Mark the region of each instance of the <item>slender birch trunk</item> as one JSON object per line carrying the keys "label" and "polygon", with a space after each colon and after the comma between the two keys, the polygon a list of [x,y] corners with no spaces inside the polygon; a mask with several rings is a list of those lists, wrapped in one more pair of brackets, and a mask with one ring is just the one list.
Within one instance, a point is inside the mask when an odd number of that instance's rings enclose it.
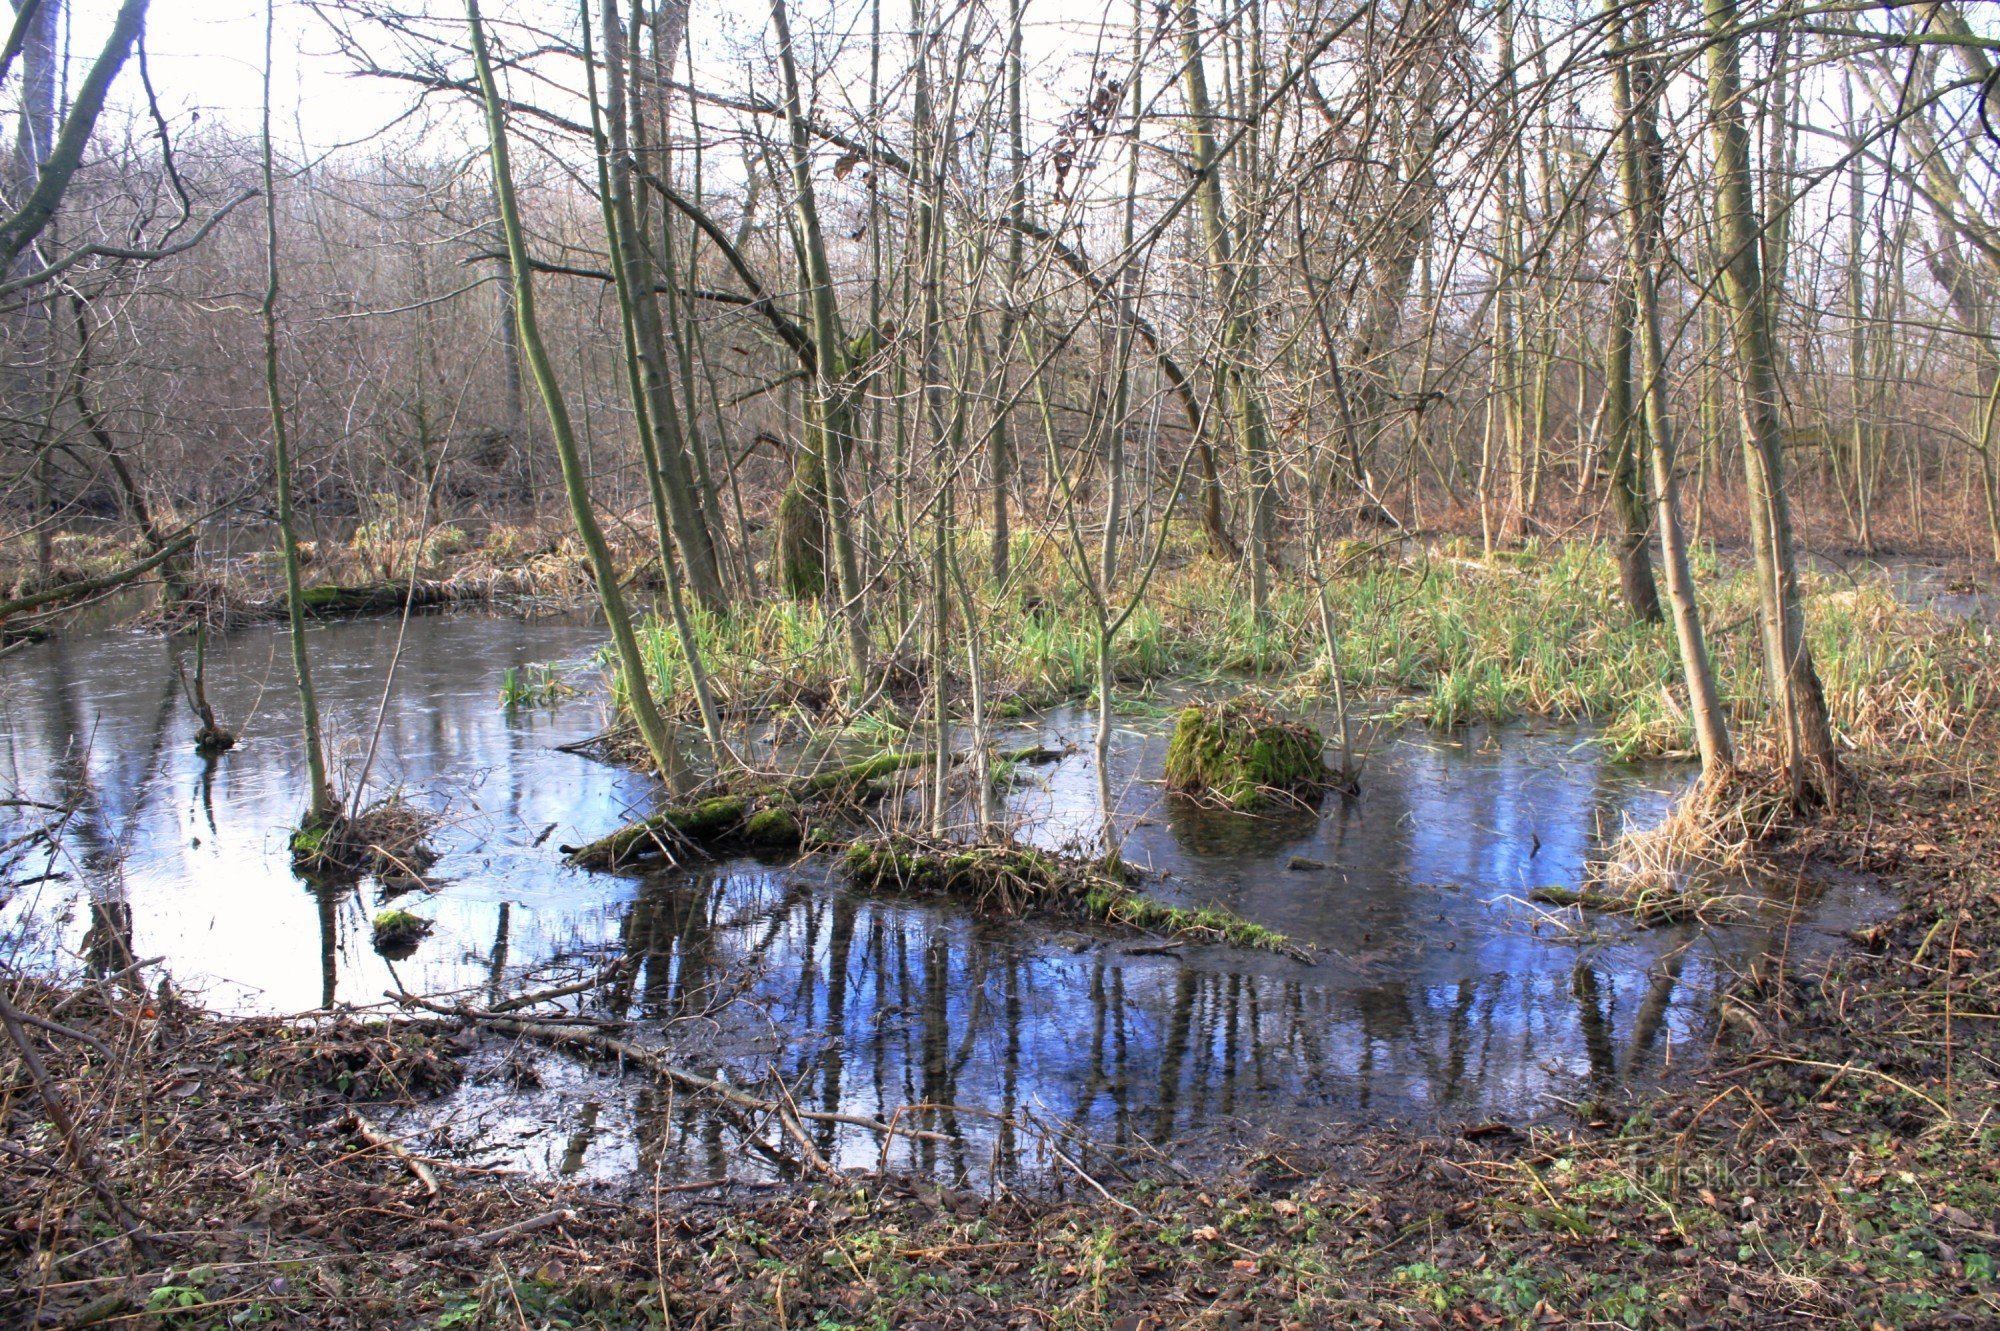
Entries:
{"label": "slender birch trunk", "polygon": [[[1620,129],[1617,140],[1631,290],[1635,313],[1645,431],[1654,477],[1656,515],[1668,591],[1704,780],[1719,781],[1734,764],[1734,753],[1705,642],[1688,552],[1680,526],[1673,422],[1667,398],[1665,353],[1656,291],[1664,259],[1664,167],[1656,117],[1656,86],[1651,63],[1630,56],[1625,24],[1617,20],[1619,0],[1608,0],[1614,23],[1613,93]],[[1645,74],[1642,86],[1633,88],[1634,65]],[[1642,50],[1647,41],[1642,20],[1636,31]]]}
{"label": "slender birch trunk", "polygon": [[673,787],[681,780],[682,760],[654,700],[641,649],[623,598],[615,562],[596,517],[567,402],[542,339],[536,311],[533,271],[512,176],[504,107],[491,62],[478,0],[466,0],[468,34],[485,115],[494,192],[515,286],[517,328],[523,356],[544,402],[572,516],[590,563],[625,684],[628,706],[645,746],[663,780]]}
{"label": "slender birch trunk", "polygon": [[323,738],[322,720],[312,679],[306,634],[303,579],[296,527],[293,461],[282,389],[277,324],[280,278],[276,177],[271,129],[271,71],[276,0],[266,0],[260,136],[260,156],[264,201],[266,279],[261,311],[264,351],[264,385],[271,428],[279,527],[287,595],[288,636],[300,704],[309,789],[308,827],[327,828],[338,818],[340,806],[332,788]]}

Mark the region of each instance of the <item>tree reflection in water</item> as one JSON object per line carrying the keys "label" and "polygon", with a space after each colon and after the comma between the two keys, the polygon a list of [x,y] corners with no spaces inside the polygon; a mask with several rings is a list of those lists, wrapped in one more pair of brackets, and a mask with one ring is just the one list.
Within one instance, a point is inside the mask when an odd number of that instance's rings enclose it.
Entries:
{"label": "tree reflection in water", "polygon": [[[572,626],[467,618],[413,620],[399,695],[383,733],[383,778],[449,807],[431,892],[412,902],[439,927],[393,975],[367,945],[372,885],[302,886],[291,873],[283,835],[304,805],[290,721],[277,694],[259,710],[275,656],[267,634],[235,633],[214,645],[208,685],[219,709],[247,720],[245,743],[216,764],[197,760],[169,658],[156,643],[116,636],[59,640],[6,661],[0,771],[74,807],[64,887],[26,894],[0,928],[46,920],[50,958],[80,958],[108,973],[137,955],[164,955],[177,983],[230,1010],[273,1012],[378,1000],[384,988],[497,995],[626,960],[591,1006],[694,1066],[785,1091],[807,1110],[902,1117],[889,1162],[951,1178],[1044,1168],[1051,1133],[1074,1160],[1084,1138],[1111,1154],[1336,1130],[1344,1121],[1519,1117],[1562,1097],[1660,1075],[1703,1030],[1715,980],[1761,953],[1779,923],[1702,933],[1595,922],[1558,936],[1517,900],[1537,885],[1578,883],[1586,861],[1625,820],[1652,818],[1686,777],[1677,769],[1636,770],[1606,762],[1573,731],[1391,736],[1369,759],[1359,794],[1276,819],[1215,814],[1162,795],[1163,724],[1121,725],[1098,773],[1086,713],[1056,713],[1021,737],[1076,746],[1007,793],[1001,813],[1022,837],[1046,846],[1096,846],[1114,813],[1128,860],[1154,871],[1147,890],[1188,904],[1217,901],[1317,949],[1314,963],[1202,945],[1170,949],[1061,923],[978,922],[947,902],[866,898],[847,890],[827,863],[725,862],[643,880],[568,871],[554,848],[598,834],[647,806],[646,781],[559,750],[601,722],[593,704],[503,713],[492,700],[504,669],[584,648]],[[483,1123],[502,1159],[546,1169],[698,1179],[777,1168],[744,1152],[736,1123],[643,1081],[534,1050],[542,1087],[476,1071],[456,1098],[422,1112],[466,1135]],[[363,622],[318,630],[330,724],[360,734],[372,720],[388,628]],[[872,1168],[882,1145],[868,1133],[814,1121],[810,1138],[836,1164]]]}

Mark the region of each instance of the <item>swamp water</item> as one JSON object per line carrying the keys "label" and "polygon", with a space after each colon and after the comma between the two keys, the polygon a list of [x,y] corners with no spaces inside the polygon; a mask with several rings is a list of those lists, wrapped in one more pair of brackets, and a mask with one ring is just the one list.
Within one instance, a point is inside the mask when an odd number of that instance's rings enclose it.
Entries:
{"label": "swamp water", "polygon": [[[1313,962],[1213,945],[1173,946],[1080,925],[979,921],[947,901],[872,898],[847,890],[825,858],[773,864],[743,858],[639,878],[576,872],[559,853],[649,810],[649,782],[555,747],[594,734],[604,718],[597,697],[505,710],[497,696],[506,669],[589,656],[602,634],[582,622],[449,614],[412,619],[372,783],[443,811],[426,888],[392,898],[438,925],[412,957],[392,965],[372,951],[370,919],[390,899],[377,882],[317,889],[292,874],[286,837],[304,805],[290,668],[279,630],[239,630],[210,644],[208,694],[243,743],[212,766],[199,759],[167,646],[157,637],[104,631],[33,646],[0,664],[0,781],[25,797],[73,805],[58,858],[22,865],[0,908],[0,953],[11,966],[111,968],[155,956],[181,988],[217,1011],[266,1014],[381,1003],[385,990],[515,992],[589,974],[622,955],[638,963],[592,1010],[632,1018],[634,1035],[753,1088],[779,1076],[802,1109],[900,1118],[890,1162],[955,1180],[1047,1167],[1053,1142],[1103,1161],[1273,1137],[1321,1138],[1350,1123],[1519,1119],[1612,1085],[1643,1082],[1703,1057],[1716,982],[1770,949],[1804,953],[1881,907],[1860,888],[1834,888],[1802,916],[1774,906],[1763,924],[1645,929],[1526,904],[1532,887],[1578,884],[1586,861],[1627,822],[1656,819],[1688,777],[1683,767],[1612,765],[1572,729],[1390,735],[1368,761],[1358,798],[1329,796],[1319,813],[1258,819],[1193,809],[1158,785],[1170,715],[1123,720],[1110,748],[1129,861],[1166,875],[1145,888],[1171,901],[1221,903],[1314,949]],[[458,1093],[389,1121],[430,1148],[499,1167],[670,1181],[770,1174],[729,1123],[642,1079],[488,1036]],[[1101,823],[1088,715],[1058,711],[1021,733],[1078,749],[1055,765],[1022,770],[1003,804],[1018,836],[1052,846],[1091,841]],[[315,678],[346,770],[360,766],[397,633],[393,618],[315,627]],[[819,1149],[838,1165],[873,1167],[881,1142],[865,1130],[814,1123]]]}

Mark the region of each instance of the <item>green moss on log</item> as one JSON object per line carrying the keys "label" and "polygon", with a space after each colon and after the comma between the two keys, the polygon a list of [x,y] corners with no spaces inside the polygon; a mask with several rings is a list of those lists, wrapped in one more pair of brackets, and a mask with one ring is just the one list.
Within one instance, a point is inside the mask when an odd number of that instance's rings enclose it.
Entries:
{"label": "green moss on log", "polygon": [[801,826],[792,812],[780,805],[759,809],[744,819],[741,830],[742,841],[753,846],[772,849],[781,849],[798,846],[803,838]]}
{"label": "green moss on log", "polygon": [[[739,791],[692,804],[672,807],[581,847],[561,847],[571,863],[588,869],[615,869],[670,859],[683,847],[715,849],[733,846],[770,850],[796,848],[810,840],[816,849],[830,843],[824,817],[805,818],[861,796],[878,780],[930,761],[928,752],[891,749],[798,778],[753,784]],[[1001,763],[1049,762],[1061,758],[1063,751],[1034,745],[999,753]]]}
{"label": "green moss on log", "polygon": [[767,850],[793,849],[803,842],[806,832],[791,806],[746,794],[728,794],[668,809],[581,847],[561,847],[572,863],[580,867],[612,870],[672,859],[688,848],[719,849],[733,846]]}
{"label": "green moss on log", "polygon": [[1314,729],[1239,700],[1215,706],[1189,706],[1180,712],[1165,758],[1168,789],[1249,812],[1281,802],[1307,803],[1317,799],[1327,785],[1328,773],[1321,756],[1325,740]]}
{"label": "green moss on log", "polygon": [[893,837],[850,844],[842,863],[852,884],[865,890],[947,895],[966,902],[983,916],[1053,915],[1088,919],[1151,932],[1279,952],[1306,960],[1308,954],[1284,935],[1247,920],[1220,906],[1184,907],[1161,902],[1130,887],[1136,875],[1129,865],[1070,858],[1014,843],[978,846],[933,844],[906,837]]}
{"label": "green moss on log", "polygon": [[418,579],[415,583],[389,581],[366,583],[354,586],[318,584],[302,588],[299,603],[306,614],[318,617],[367,614],[399,611],[407,601],[415,607],[433,606],[465,598],[469,590],[450,583]]}
{"label": "green moss on log", "polygon": [[995,846],[934,846],[908,838],[896,837],[855,843],[848,848],[843,864],[851,880],[864,888],[887,891],[941,893],[966,900],[983,913],[1004,916],[1066,909],[1081,902],[1091,887],[1089,872],[1033,848],[1010,844]]}

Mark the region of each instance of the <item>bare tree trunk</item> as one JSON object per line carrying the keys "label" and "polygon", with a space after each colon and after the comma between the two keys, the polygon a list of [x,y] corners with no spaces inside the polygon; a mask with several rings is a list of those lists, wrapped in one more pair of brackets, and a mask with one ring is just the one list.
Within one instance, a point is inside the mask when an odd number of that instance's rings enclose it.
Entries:
{"label": "bare tree trunk", "polygon": [[[1705,642],[1689,557],[1680,524],[1673,425],[1667,397],[1665,352],[1656,290],[1664,259],[1664,154],[1657,131],[1656,84],[1652,62],[1629,57],[1625,24],[1617,19],[1619,0],[1607,0],[1612,12],[1615,44],[1613,71],[1614,107],[1621,123],[1617,144],[1625,212],[1630,294],[1634,304],[1645,429],[1655,483],[1656,520],[1691,715],[1705,780],[1718,781],[1734,765],[1734,753]],[[1642,19],[1637,30],[1641,50],[1648,44]],[[1634,71],[1643,73],[1643,82],[1634,89]]]}
{"label": "bare tree trunk", "polygon": [[304,592],[295,517],[293,464],[281,383],[277,317],[280,283],[276,182],[271,134],[271,71],[275,0],[266,0],[261,138],[261,161],[264,198],[266,281],[261,310],[264,346],[264,382],[271,428],[279,527],[286,586],[289,639],[302,715],[303,737],[307,762],[310,806],[305,824],[310,827],[327,827],[337,818],[340,806],[331,786],[322,734],[320,713],[311,675],[305,624]]}
{"label": "bare tree trunk", "polygon": [[1603,419],[1613,506],[1619,522],[1617,542],[1622,592],[1634,620],[1654,624],[1663,621],[1650,555],[1652,520],[1647,511],[1647,488],[1644,469],[1648,445],[1642,420],[1634,410],[1633,379],[1633,327],[1636,305],[1629,279],[1614,283],[1607,341]]}
{"label": "bare tree trunk", "polygon": [[654,700],[641,650],[624,602],[615,562],[596,517],[567,404],[541,336],[536,312],[532,265],[514,191],[503,100],[493,72],[478,0],[466,0],[469,39],[484,105],[494,190],[515,283],[518,330],[523,353],[545,406],[572,516],[588,557],[624,679],[628,708],[660,775],[671,786],[679,782],[682,770],[681,758]]}
{"label": "bare tree trunk", "polygon": [[1727,306],[1737,374],[1744,444],[1747,504],[1760,591],[1769,689],[1787,741],[1787,768],[1797,797],[1812,792],[1830,806],[1839,804],[1842,779],[1823,690],[1807,644],[1797,584],[1790,516],[1784,486],[1776,362],[1770,326],[1769,296],[1763,285],[1762,227],[1752,200],[1748,137],[1742,103],[1737,0],[1704,0],[1709,34],[1709,108],[1715,157],[1717,243],[1720,251],[1722,292]]}

